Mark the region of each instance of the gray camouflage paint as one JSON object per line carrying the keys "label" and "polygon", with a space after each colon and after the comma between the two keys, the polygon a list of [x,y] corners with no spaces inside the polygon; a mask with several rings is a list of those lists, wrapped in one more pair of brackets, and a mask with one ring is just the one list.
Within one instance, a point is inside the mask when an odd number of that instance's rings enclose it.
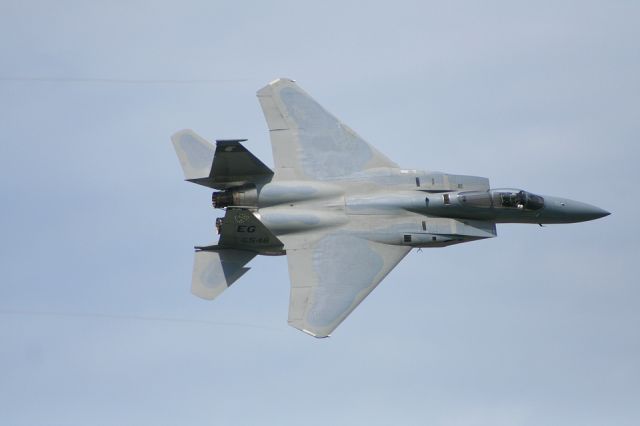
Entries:
{"label": "gray camouflage paint", "polygon": [[[291,284],[289,324],[316,337],[327,337],[382,280],[413,247],[442,247],[496,236],[496,223],[565,223],[589,220],[604,216],[609,213],[592,205],[545,195],[543,203],[538,196],[519,190],[490,190],[488,178],[401,169],[323,108],[289,79],[278,79],[260,90],[258,96],[270,131],[276,169],[272,178],[258,159],[252,160],[257,166],[253,171],[246,159],[255,157],[243,148],[245,176],[235,176],[232,157],[220,169],[232,173],[238,187],[224,189],[239,195],[230,198],[245,203],[227,208],[219,244],[206,247],[196,254],[192,292],[207,299],[215,297],[247,270],[246,263],[257,254],[287,254]],[[210,172],[202,165],[203,157],[210,164],[215,148],[188,130],[172,137],[187,179],[214,188],[207,180]],[[269,177],[268,181],[254,179],[257,175]],[[225,176],[214,176],[209,179],[224,181]]]}

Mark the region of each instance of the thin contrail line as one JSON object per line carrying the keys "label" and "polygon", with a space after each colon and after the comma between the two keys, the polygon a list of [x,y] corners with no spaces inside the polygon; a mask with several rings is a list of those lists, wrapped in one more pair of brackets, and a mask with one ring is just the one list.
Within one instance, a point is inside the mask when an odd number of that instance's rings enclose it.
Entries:
{"label": "thin contrail line", "polygon": [[264,329],[269,330],[281,330],[278,328],[254,324],[231,322],[212,321],[208,320],[150,316],[121,314],[93,313],[69,312],[41,311],[17,310],[11,310],[1,309],[0,315],[40,316],[75,318],[88,318],[105,319],[130,320],[156,322],[165,322],[206,325],[213,326],[233,326]]}
{"label": "thin contrail line", "polygon": [[33,82],[56,83],[96,83],[119,84],[203,84],[222,83],[248,81],[251,79],[245,78],[215,79],[128,79],[106,78],[61,78],[39,77],[0,77],[0,82]]}

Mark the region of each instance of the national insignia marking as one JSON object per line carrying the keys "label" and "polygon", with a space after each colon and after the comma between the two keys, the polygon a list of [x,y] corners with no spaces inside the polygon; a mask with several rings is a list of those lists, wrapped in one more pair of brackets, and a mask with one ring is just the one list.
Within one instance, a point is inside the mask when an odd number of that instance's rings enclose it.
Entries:
{"label": "national insignia marking", "polygon": [[235,222],[238,224],[243,224],[247,223],[250,219],[250,218],[247,213],[238,213],[235,217]]}

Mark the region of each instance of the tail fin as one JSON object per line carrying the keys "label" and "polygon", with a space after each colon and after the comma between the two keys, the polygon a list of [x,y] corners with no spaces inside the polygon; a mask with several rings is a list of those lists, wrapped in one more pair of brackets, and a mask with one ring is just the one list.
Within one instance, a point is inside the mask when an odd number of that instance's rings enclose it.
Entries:
{"label": "tail fin", "polygon": [[191,182],[217,189],[225,189],[250,183],[269,181],[273,175],[273,171],[269,168],[243,146],[240,144],[247,139],[216,140],[216,147],[191,130],[185,129],[174,134],[171,138],[184,173],[185,179]]}
{"label": "tail fin", "polygon": [[250,210],[234,208],[228,208],[221,227],[219,245],[223,247],[252,251],[264,254],[279,254],[283,252],[283,244]]}
{"label": "tail fin", "polygon": [[244,266],[257,255],[257,253],[246,251],[230,249],[220,249],[215,251],[205,250],[196,252],[193,271],[191,292],[195,295],[204,299],[211,300],[215,298],[230,286],[250,269]]}

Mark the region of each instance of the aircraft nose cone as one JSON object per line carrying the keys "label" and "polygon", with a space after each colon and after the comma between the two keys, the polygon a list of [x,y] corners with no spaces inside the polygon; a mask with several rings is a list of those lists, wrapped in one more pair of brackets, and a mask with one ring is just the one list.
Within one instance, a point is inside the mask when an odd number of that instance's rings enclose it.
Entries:
{"label": "aircraft nose cone", "polygon": [[577,202],[573,202],[570,208],[570,215],[574,217],[577,221],[586,221],[593,220],[604,217],[610,214],[609,212],[598,207],[589,204]]}
{"label": "aircraft nose cone", "polygon": [[607,216],[611,213],[610,212],[595,206],[577,201],[552,197],[548,207],[552,216],[564,222],[580,222],[593,220]]}
{"label": "aircraft nose cone", "polygon": [[575,206],[571,215],[581,221],[586,221],[598,219],[609,215],[610,213],[607,211],[598,207],[583,203],[580,203],[580,206]]}
{"label": "aircraft nose cone", "polygon": [[611,213],[603,209],[593,206],[593,210],[588,214],[592,217],[588,220],[598,219],[599,218],[605,217],[611,214]]}

